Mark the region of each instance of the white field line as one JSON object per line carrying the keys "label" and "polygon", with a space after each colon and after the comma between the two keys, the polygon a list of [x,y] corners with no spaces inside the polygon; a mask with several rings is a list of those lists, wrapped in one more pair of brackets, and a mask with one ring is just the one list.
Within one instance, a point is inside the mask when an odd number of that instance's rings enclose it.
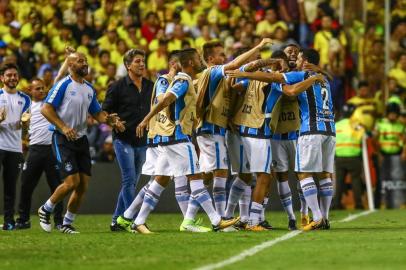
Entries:
{"label": "white field line", "polygon": [[377,210],[367,210],[369,211],[364,211],[357,214],[351,215],[350,215],[347,217],[337,222],[348,222],[358,218],[362,216],[368,215],[376,211]]}
{"label": "white field line", "polygon": [[[290,232],[272,240],[267,241],[252,247],[240,253],[225,260],[213,264],[209,264],[195,269],[196,270],[211,270],[218,269],[245,259],[246,258],[252,256],[265,249],[271,247],[280,242],[288,240],[302,233],[302,231],[298,230]],[[366,216],[376,211],[373,210],[364,211],[357,214],[351,215],[343,219],[337,222],[348,222],[356,219],[362,216]]]}

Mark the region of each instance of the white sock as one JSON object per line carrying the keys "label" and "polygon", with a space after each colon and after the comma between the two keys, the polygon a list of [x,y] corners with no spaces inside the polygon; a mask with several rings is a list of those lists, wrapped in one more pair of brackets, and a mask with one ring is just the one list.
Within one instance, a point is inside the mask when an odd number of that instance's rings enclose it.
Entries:
{"label": "white sock", "polygon": [[[236,206],[237,205],[239,200],[244,192],[244,188],[248,186],[247,184],[238,177],[236,177],[231,187],[228,199],[225,216],[228,218],[233,217]],[[241,208],[240,211],[241,213]]]}
{"label": "white sock", "polygon": [[300,183],[298,180],[297,185],[297,189],[300,200],[300,211],[302,215],[308,215],[308,206],[307,204],[300,185]]}
{"label": "white sock", "polygon": [[45,210],[52,213],[54,211],[55,205],[56,204],[52,203],[50,199],[48,199],[43,206]]}
{"label": "white sock", "polygon": [[252,202],[251,205],[249,220],[249,225],[252,226],[258,225],[260,221],[260,218],[263,206],[262,204],[256,202]]}
{"label": "white sock", "polygon": [[267,197],[265,197],[263,202],[263,206],[261,214],[260,219],[261,222],[265,220],[266,220],[265,215],[266,208],[268,204],[269,200],[269,198]]}
{"label": "white sock", "polygon": [[77,214],[72,213],[68,211],[67,211],[64,217],[63,221],[63,225],[71,225],[75,219],[76,215]]}
{"label": "white sock", "polygon": [[312,212],[314,221],[320,221],[322,218],[321,209],[320,211],[317,195],[317,188],[314,181],[312,177],[308,177],[300,181],[300,184],[303,191],[303,194],[305,198],[306,202],[310,208]]}
{"label": "white sock", "polygon": [[324,219],[329,219],[329,211],[334,192],[332,183],[331,178],[327,178],[322,180],[319,183],[320,206],[321,212]]}
{"label": "white sock", "polygon": [[153,180],[151,179],[139,192],[131,204],[125,211],[123,215],[125,219],[134,219],[134,216],[139,212],[143,202],[144,198],[145,195],[149,187]]}
{"label": "white sock", "polygon": [[134,224],[139,225],[145,224],[147,218],[150,213],[155,207],[157,204],[159,200],[159,198],[162,192],[165,188],[159,184],[159,183],[154,180],[149,187],[144,197],[144,199],[140,210],[134,222]]}
{"label": "white sock", "polygon": [[185,218],[187,212],[190,194],[189,191],[187,177],[185,176],[179,176],[181,177],[176,177],[174,178],[175,188],[175,197],[183,215]]}
{"label": "white sock", "polygon": [[223,217],[225,216],[226,206],[226,184],[227,178],[218,177],[214,177],[213,186],[213,198],[215,206],[215,208],[218,214]]}
{"label": "white sock", "polygon": [[184,218],[187,219],[195,220],[196,215],[198,212],[200,208],[200,206],[199,204],[192,195],[190,195],[187,210]]}
{"label": "white sock", "polygon": [[204,185],[203,180],[192,180],[194,181],[190,181],[190,186],[192,195],[194,198],[204,210],[208,216],[210,220],[213,225],[217,225],[220,223],[221,219],[220,215],[214,209],[210,195]]}
{"label": "white sock", "polygon": [[288,215],[289,220],[294,220],[296,219],[294,214],[292,202],[292,195],[290,187],[288,181],[278,182],[280,181],[277,182],[278,192],[280,197],[281,203],[283,207]]}
{"label": "white sock", "polygon": [[239,202],[240,218],[241,222],[248,222],[250,213],[249,214],[250,208],[251,198],[252,190],[251,186],[247,185],[244,188],[244,192]]}

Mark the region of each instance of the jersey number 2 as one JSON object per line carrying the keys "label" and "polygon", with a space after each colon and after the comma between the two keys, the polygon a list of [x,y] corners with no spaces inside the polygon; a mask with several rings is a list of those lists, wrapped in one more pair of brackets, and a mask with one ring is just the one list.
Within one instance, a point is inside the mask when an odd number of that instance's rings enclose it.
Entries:
{"label": "jersey number 2", "polygon": [[323,110],[329,110],[329,95],[328,90],[324,87],[322,87],[321,90],[322,99],[323,103],[322,108],[323,106]]}

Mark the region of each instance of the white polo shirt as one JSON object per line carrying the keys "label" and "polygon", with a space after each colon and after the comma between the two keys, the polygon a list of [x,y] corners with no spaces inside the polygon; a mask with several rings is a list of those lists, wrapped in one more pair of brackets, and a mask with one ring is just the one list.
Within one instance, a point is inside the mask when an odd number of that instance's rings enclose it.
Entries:
{"label": "white polo shirt", "polygon": [[[87,126],[87,117],[88,113],[95,114],[101,111],[101,107],[96,98],[96,93],[91,84],[86,81],[83,83],[76,82],[69,75],[55,84],[49,92],[45,102],[52,105],[55,109],[58,116],[65,124],[72,128],[76,129],[79,138],[86,134]],[[55,131],[56,127],[52,125],[50,129]]]}
{"label": "white polo shirt", "polygon": [[22,92],[18,91],[14,94],[9,94],[5,89],[0,89],[0,108],[5,108],[6,114],[5,120],[0,123],[0,150],[3,150],[13,152],[18,152],[22,153],[22,132],[20,123],[22,114],[28,111],[30,107],[31,101],[30,97]]}
{"label": "white polo shirt", "polygon": [[31,116],[29,128],[29,133],[30,145],[52,145],[52,134],[53,132],[48,129],[50,124],[46,118],[41,114],[41,109],[44,102],[42,101],[36,102],[32,101],[30,112],[31,112]]}

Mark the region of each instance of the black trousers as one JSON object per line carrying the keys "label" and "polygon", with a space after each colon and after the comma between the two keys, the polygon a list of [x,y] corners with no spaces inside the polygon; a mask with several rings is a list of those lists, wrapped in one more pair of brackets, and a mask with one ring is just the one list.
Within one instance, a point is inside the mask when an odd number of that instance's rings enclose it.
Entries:
{"label": "black trousers", "polygon": [[21,167],[23,160],[22,153],[0,150],[0,171],[2,171],[3,178],[4,192],[4,223],[14,223],[14,207],[16,195],[16,186]]}
{"label": "black trousers", "polygon": [[[30,145],[27,159],[24,165],[21,180],[22,180],[21,191],[19,206],[19,222],[24,222],[29,220],[31,207],[32,195],[38,183],[43,172],[45,172],[46,177],[51,193],[53,193],[57,187],[62,183],[59,175],[57,162],[53,154],[51,145]],[[56,224],[61,224],[63,220],[62,214],[63,208],[63,202],[59,202],[55,207],[54,216],[54,220]]]}
{"label": "black trousers", "polygon": [[345,178],[348,173],[351,175],[352,183],[352,188],[354,196],[355,202],[355,208],[363,208],[362,201],[363,184],[362,183],[361,177],[363,170],[363,165],[361,157],[336,157],[335,166],[336,164],[336,192],[334,202],[335,207],[341,207],[341,199],[344,192],[345,182]]}

